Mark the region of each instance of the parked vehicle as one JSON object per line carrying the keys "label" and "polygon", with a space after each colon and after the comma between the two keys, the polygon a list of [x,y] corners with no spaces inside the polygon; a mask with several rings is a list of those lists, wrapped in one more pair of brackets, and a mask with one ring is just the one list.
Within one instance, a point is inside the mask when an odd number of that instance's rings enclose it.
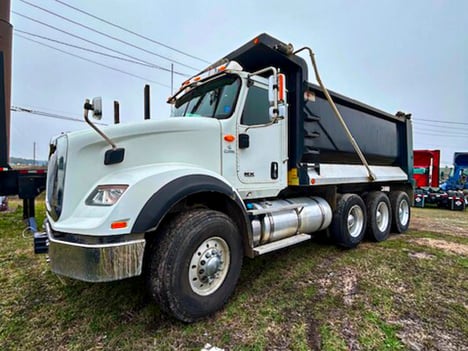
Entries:
{"label": "parked vehicle", "polygon": [[457,209],[464,210],[468,204],[468,152],[455,152],[454,155],[453,167],[454,165],[453,171],[449,178],[445,182],[441,184],[441,189],[447,192],[448,195],[454,198],[455,205]]}
{"label": "parked vehicle", "polygon": [[244,257],[252,258],[311,239],[313,233],[330,236],[335,243],[353,249],[366,236],[375,241],[387,240],[392,227],[395,233],[405,232],[409,225],[412,194],[412,124],[409,114],[392,115],[339,94],[327,91],[316,72],[321,87],[307,82],[308,70],[306,61],[297,54],[308,50],[315,68],[312,51],[306,47],[295,52],[292,47],[266,34],[262,34],[185,82],[177,93],[168,100],[173,106],[173,117],[160,121],[148,120],[97,128],[87,117],[88,111],[101,116],[100,99],[85,103],[85,118],[95,130],[64,133],[51,141],[47,186],[47,229],[51,270],[58,274],[90,282],[105,282],[146,274],[151,294],[164,310],[182,321],[192,322],[215,312],[224,305],[236,286]]}
{"label": "parked vehicle", "polygon": [[[11,64],[12,27],[9,22],[10,16],[10,0],[2,0],[0,7],[0,197],[16,195],[23,200],[23,218],[27,223],[28,227],[35,233],[37,232],[37,227],[35,219],[35,197],[45,190],[46,173],[44,169],[13,169],[9,164],[9,146],[10,124]],[[0,204],[0,209],[6,209],[5,201]]]}
{"label": "parked vehicle", "polygon": [[445,208],[452,210],[464,210],[468,200],[468,196],[462,190],[466,184],[466,175],[468,175],[468,163],[466,163],[468,153],[456,153],[454,159],[455,168],[452,176],[451,176],[439,186],[440,158],[440,150],[414,150],[414,174],[413,176],[415,181],[414,202],[415,207],[435,206]]}
{"label": "parked vehicle", "polygon": [[414,202],[414,206],[423,208],[424,207],[432,205],[440,207],[448,205],[448,196],[446,192],[442,191],[439,187],[440,154],[440,150],[414,150],[414,169],[413,176],[415,183]]}

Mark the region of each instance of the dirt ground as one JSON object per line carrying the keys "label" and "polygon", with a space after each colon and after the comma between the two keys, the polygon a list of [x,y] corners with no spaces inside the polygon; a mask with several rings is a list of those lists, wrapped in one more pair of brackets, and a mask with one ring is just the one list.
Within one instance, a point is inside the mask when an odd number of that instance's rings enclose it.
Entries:
{"label": "dirt ground", "polygon": [[446,235],[458,236],[461,237],[468,238],[468,215],[467,211],[464,212],[444,210],[446,211],[429,208],[419,209],[413,207],[410,229],[417,231],[426,231],[440,233]]}

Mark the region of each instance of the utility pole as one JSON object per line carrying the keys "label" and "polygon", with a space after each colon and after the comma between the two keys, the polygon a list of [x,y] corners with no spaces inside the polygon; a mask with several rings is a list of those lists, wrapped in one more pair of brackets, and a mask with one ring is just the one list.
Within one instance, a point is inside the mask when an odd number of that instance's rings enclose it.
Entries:
{"label": "utility pole", "polygon": [[36,143],[34,140],[33,145],[33,166],[36,166]]}
{"label": "utility pole", "polygon": [[1,0],[0,3],[0,167],[8,167],[9,155],[10,125],[10,113],[11,97],[10,93],[11,85],[11,62],[12,40],[12,26],[10,23],[10,0]]}

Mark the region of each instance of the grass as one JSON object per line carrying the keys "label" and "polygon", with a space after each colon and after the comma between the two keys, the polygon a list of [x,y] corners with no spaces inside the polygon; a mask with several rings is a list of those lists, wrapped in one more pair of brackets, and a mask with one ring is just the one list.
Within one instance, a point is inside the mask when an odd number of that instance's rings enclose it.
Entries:
{"label": "grass", "polygon": [[[60,278],[50,272],[44,255],[34,256],[32,249],[32,237],[23,233],[22,210],[19,206],[14,212],[0,214],[0,350],[200,350],[206,343],[230,350],[401,350],[424,349],[457,350],[467,346],[468,334],[467,312],[468,297],[467,256],[430,245],[428,240],[437,240],[468,248],[468,213],[431,209],[413,209],[414,223],[419,225],[402,235],[394,235],[387,241],[379,244],[364,242],[355,250],[344,250],[315,241],[250,260],[245,260],[240,281],[234,295],[224,309],[206,320],[193,324],[180,323],[161,313],[159,307],[146,295],[143,281],[139,278],[104,284],[92,284]],[[43,202],[37,205],[38,223],[44,219]],[[460,230],[445,232],[448,222],[453,221]],[[438,223],[439,219],[446,221],[438,227],[429,225],[423,228],[417,223]]]}

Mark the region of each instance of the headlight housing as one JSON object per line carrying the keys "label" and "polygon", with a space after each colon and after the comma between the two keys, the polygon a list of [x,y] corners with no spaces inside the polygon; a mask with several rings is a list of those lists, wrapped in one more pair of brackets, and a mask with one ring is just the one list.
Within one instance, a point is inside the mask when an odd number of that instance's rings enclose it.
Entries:
{"label": "headlight housing", "polygon": [[86,205],[93,206],[110,206],[114,205],[127,189],[129,185],[119,184],[114,185],[101,185],[97,186],[89,196],[86,201]]}

